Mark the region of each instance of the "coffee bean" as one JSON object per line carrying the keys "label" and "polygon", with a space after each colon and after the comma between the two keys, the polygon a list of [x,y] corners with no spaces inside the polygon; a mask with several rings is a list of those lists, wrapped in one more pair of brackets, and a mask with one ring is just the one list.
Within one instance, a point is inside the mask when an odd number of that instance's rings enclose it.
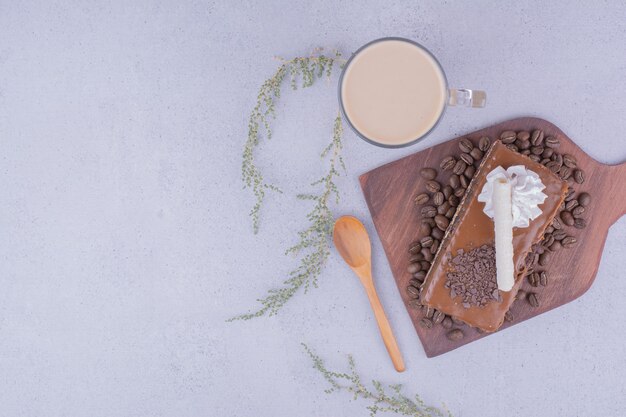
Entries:
{"label": "coffee bean", "polygon": [[521,154],[525,156],[530,156],[531,154],[530,150],[528,149],[523,149],[525,150],[521,150],[520,153]]}
{"label": "coffee bean", "polygon": [[577,241],[577,240],[575,237],[571,236],[566,236],[561,242],[562,246],[567,249],[571,248],[576,245]]}
{"label": "coffee bean", "polygon": [[444,231],[446,230],[449,224],[449,220],[444,216],[442,215],[439,215],[435,216],[435,222],[438,228]]}
{"label": "coffee bean", "polygon": [[456,162],[455,158],[451,156],[447,156],[442,160],[440,164],[440,168],[445,171],[447,171],[453,168]]}
{"label": "coffee bean", "polygon": [[437,171],[435,169],[431,168],[424,168],[420,170],[420,173],[423,178],[427,180],[431,180],[435,179],[437,175]]}
{"label": "coffee bean", "polygon": [[421,301],[418,299],[412,299],[407,302],[408,306],[413,309],[421,309],[422,307]]}
{"label": "coffee bean", "polygon": [[536,287],[538,286],[538,282],[539,276],[536,272],[534,272],[526,277],[529,283],[532,287]]}
{"label": "coffee bean", "polygon": [[521,131],[517,133],[516,138],[521,141],[527,141],[529,140],[531,136],[529,132],[527,131]]}
{"label": "coffee bean", "polygon": [[542,271],[540,274],[540,285],[545,287],[546,286],[548,285],[548,276],[546,271]]}
{"label": "coffee bean", "polygon": [[439,247],[439,240],[435,239],[433,239],[433,244],[430,248],[430,250],[431,254],[435,255],[436,254]]}
{"label": "coffee bean", "polygon": [[453,323],[451,318],[447,316],[442,320],[441,324],[445,329],[449,329],[452,328]]}
{"label": "coffee bean", "polygon": [[512,322],[514,319],[514,317],[510,310],[508,310],[505,314],[504,319],[505,317],[505,321],[510,322]]}
{"label": "coffee bean", "polygon": [[575,198],[575,191],[572,187],[568,187],[564,201],[568,202]]}
{"label": "coffee bean", "polygon": [[424,313],[425,313],[425,317],[430,319],[431,318],[433,317],[434,313],[434,309],[431,307],[427,307]]}
{"label": "coffee bean", "polygon": [[578,199],[580,206],[587,207],[589,204],[591,200],[591,198],[589,194],[585,192],[579,194]]}
{"label": "coffee bean", "polygon": [[425,260],[429,261],[433,259],[433,254],[431,253],[429,248],[425,247],[423,247],[421,251],[422,255],[424,256]]}
{"label": "coffee bean", "polygon": [[567,211],[562,211],[560,215],[561,220],[562,220],[565,225],[572,226],[574,223],[574,219],[571,213]]}
{"label": "coffee bean", "polygon": [[440,240],[442,240],[445,234],[445,232],[440,229],[437,227],[433,229],[431,233],[431,237],[433,237],[433,239]]}
{"label": "coffee bean", "polygon": [[574,199],[571,200],[567,202],[566,201],[565,208],[566,210],[570,211],[578,206],[578,201]]}
{"label": "coffee bean", "polygon": [[535,146],[531,147],[531,152],[533,155],[540,156],[544,152],[544,148],[541,146]]}
{"label": "coffee bean", "polygon": [[449,204],[453,207],[457,207],[459,205],[460,201],[460,199],[455,195],[451,195],[448,200]]}
{"label": "coffee bean", "polygon": [[[413,263],[418,262],[425,259],[424,258],[423,255],[419,252],[417,252],[410,257],[409,262],[409,263]],[[421,248],[421,243],[420,246]],[[419,245],[419,242],[418,243]],[[421,249],[420,250],[421,252]]]}
{"label": "coffee bean", "polygon": [[540,161],[540,157],[536,155],[532,155],[532,153],[529,157],[529,159],[530,159],[535,162],[539,163]]}
{"label": "coffee bean", "polygon": [[542,159],[541,159],[540,163],[545,166],[547,166],[547,164],[551,162],[551,159],[549,158],[544,158]]}
{"label": "coffee bean", "polygon": [[545,233],[549,234],[553,232],[555,230],[553,226],[548,226],[545,231]]}
{"label": "coffee bean", "polygon": [[[517,139],[514,143],[519,149],[523,151],[522,153],[526,155],[530,154],[530,150],[529,149],[531,145],[529,141],[527,140],[523,140]],[[527,152],[527,153],[524,152],[528,151]]]}
{"label": "coffee bean", "polygon": [[459,341],[463,339],[464,335],[463,331],[460,329],[454,329],[447,332],[446,335],[447,338],[452,341]]}
{"label": "coffee bean", "polygon": [[561,154],[554,152],[551,158],[553,161],[557,162],[561,165],[563,165],[563,158]]}
{"label": "coffee bean", "polygon": [[555,240],[549,248],[550,251],[555,252],[561,249],[562,247],[561,242],[557,240]]}
{"label": "coffee bean", "polygon": [[574,156],[573,156],[569,154],[564,154],[563,157],[563,163],[567,166],[571,168],[576,168],[577,166],[577,162]]}
{"label": "coffee bean", "polygon": [[461,326],[465,324],[465,322],[456,317],[452,316],[451,315],[451,319],[454,324],[458,326]]}
{"label": "coffee bean", "polygon": [[442,188],[441,187],[440,183],[434,180],[428,180],[426,184],[426,189],[431,192],[434,193],[440,190]]}
{"label": "coffee bean", "polygon": [[473,144],[470,140],[466,138],[462,138],[459,142],[459,147],[462,152],[469,153],[473,148],[474,147]]}
{"label": "coffee bean", "polygon": [[428,202],[430,198],[428,194],[424,193],[421,193],[415,197],[414,201],[416,205],[420,205],[424,204]]}
{"label": "coffee bean", "polygon": [[443,215],[448,211],[451,206],[449,202],[448,201],[444,201],[441,205],[437,207],[437,213]]}
{"label": "coffee bean", "polygon": [[551,158],[552,154],[553,156],[554,151],[552,148],[546,147],[548,148],[544,148],[544,150],[541,156],[544,158]]}
{"label": "coffee bean", "polygon": [[449,185],[445,185],[442,190],[442,191],[444,195],[445,199],[448,199],[452,194],[453,196],[454,189]]}
{"label": "coffee bean", "polygon": [[554,227],[554,229],[558,229],[557,230],[562,228],[562,225],[560,221],[557,217],[555,217],[552,222],[552,227]]}
{"label": "coffee bean", "polygon": [[456,189],[460,187],[460,182],[459,175],[455,174],[452,174],[449,179],[449,185],[454,189]]}
{"label": "coffee bean", "polygon": [[476,169],[473,165],[469,165],[464,172],[464,174],[466,177],[472,179],[476,171]]}
{"label": "coffee bean", "polygon": [[542,244],[544,247],[548,247],[552,245],[553,244],[555,240],[552,234],[547,234],[544,238],[542,242]]}
{"label": "coffee bean", "polygon": [[565,204],[566,204],[563,200],[559,206],[559,210],[561,211],[565,210]]}
{"label": "coffee bean", "polygon": [[513,131],[504,131],[500,136],[500,140],[501,140],[503,144],[509,144],[513,143],[516,139],[517,137],[515,132]]}
{"label": "coffee bean", "polygon": [[580,169],[576,169],[574,172],[574,178],[575,182],[579,184],[583,184],[585,180],[584,172]]}
{"label": "coffee bean", "polygon": [[433,319],[433,323],[436,324],[442,323],[446,316],[445,313],[442,312],[438,310],[434,312]]}
{"label": "coffee bean", "polygon": [[462,198],[465,194],[466,191],[465,188],[460,187],[455,190],[454,195],[459,198]]}
{"label": "coffee bean", "polygon": [[479,139],[479,142],[478,147],[481,151],[485,152],[488,150],[491,144],[491,140],[489,137],[485,136],[484,136]]}
{"label": "coffee bean", "polygon": [[545,166],[552,172],[556,174],[559,170],[561,167],[561,166],[558,162],[554,161],[549,161]]}
{"label": "coffee bean", "polygon": [[472,165],[474,162],[474,161],[470,154],[467,153],[463,153],[460,155],[460,159],[468,165]]}
{"label": "coffee bean", "polygon": [[479,148],[475,148],[471,150],[470,154],[472,158],[476,161],[480,161],[482,158],[484,154]]}
{"label": "coffee bean", "polygon": [[549,263],[550,259],[550,252],[543,252],[539,257],[538,264],[542,266],[544,266]]}
{"label": "coffee bean", "polygon": [[537,308],[535,307],[539,307],[539,301],[536,294],[534,293],[529,293],[527,299],[531,306]]}
{"label": "coffee bean", "polygon": [[556,148],[558,147],[560,143],[558,139],[552,136],[547,136],[549,137],[545,138],[545,146],[552,148]]}
{"label": "coffee bean", "polygon": [[555,240],[559,241],[561,240],[567,235],[565,230],[561,229],[557,230],[552,234],[555,239]]}
{"label": "coffee bean", "polygon": [[407,268],[407,272],[411,274],[413,274],[420,271],[421,269],[421,265],[418,261],[418,263],[414,263],[410,264]]}
{"label": "coffee bean", "polygon": [[443,193],[439,191],[433,195],[433,203],[438,206],[442,204],[445,200],[445,197]]}
{"label": "coffee bean", "polygon": [[426,276],[427,272],[428,271],[420,271],[414,274],[413,275],[414,278],[422,282],[423,282]]}
{"label": "coffee bean", "polygon": [[420,280],[415,278],[411,278],[409,281],[409,285],[411,285],[418,288],[419,289],[423,282],[423,280]]}
{"label": "coffee bean", "polygon": [[422,221],[420,225],[420,235],[430,235],[431,231],[431,226],[426,222]]}
{"label": "coffee bean", "polygon": [[407,288],[407,292],[410,297],[414,298],[418,298],[419,296],[420,290],[417,288],[413,286],[408,286]]}
{"label": "coffee bean", "polygon": [[462,174],[465,170],[467,165],[466,164],[464,161],[460,160],[458,160],[455,165],[453,169],[453,172],[458,175]]}
{"label": "coffee bean", "polygon": [[561,179],[565,180],[569,178],[570,177],[572,173],[571,168],[568,167],[564,165],[562,166],[561,166],[558,172],[558,176],[559,175]]}
{"label": "coffee bean", "polygon": [[526,298],[527,293],[523,290],[519,290],[516,295],[515,298],[517,300],[522,300]]}
{"label": "coffee bean", "polygon": [[514,152],[518,152],[519,150],[519,148],[513,144],[507,144],[506,147],[510,150]]}
{"label": "coffee bean", "polygon": [[581,217],[585,210],[585,207],[579,206],[577,207],[576,207],[572,210],[572,214],[575,219]]}
{"label": "coffee bean", "polygon": [[409,247],[409,253],[412,254],[418,254],[421,249],[421,244],[418,242],[413,242]]}
{"label": "coffee bean", "polygon": [[454,207],[450,207],[450,209],[445,213],[445,217],[449,219],[450,221],[453,218],[456,211],[456,208]]}
{"label": "coffee bean", "polygon": [[428,236],[424,236],[420,241],[422,248],[428,248],[433,245],[433,241],[432,237]]}
{"label": "coffee bean", "polygon": [[532,132],[530,139],[532,145],[537,146],[542,144],[543,142],[544,137],[544,133],[541,129],[537,129]]}
{"label": "coffee bean", "polygon": [[436,227],[435,226],[434,218],[424,218],[423,217],[422,222],[425,222],[432,227]]}
{"label": "coffee bean", "polygon": [[424,261],[420,261],[421,267],[423,271],[427,271],[429,270],[431,265],[429,261],[425,260]]}
{"label": "coffee bean", "polygon": [[433,327],[433,323],[430,319],[426,318],[422,318],[420,321],[420,326],[427,329],[431,329]]}
{"label": "coffee bean", "polygon": [[423,217],[434,217],[437,213],[437,211],[435,207],[431,206],[425,206],[421,208],[421,213]]}
{"label": "coffee bean", "polygon": [[466,177],[463,175],[462,174],[459,178],[460,180],[460,184],[463,189],[467,189],[471,180]]}
{"label": "coffee bean", "polygon": [[587,223],[585,219],[581,218],[576,218],[574,223],[574,227],[578,229],[582,229],[586,227]]}

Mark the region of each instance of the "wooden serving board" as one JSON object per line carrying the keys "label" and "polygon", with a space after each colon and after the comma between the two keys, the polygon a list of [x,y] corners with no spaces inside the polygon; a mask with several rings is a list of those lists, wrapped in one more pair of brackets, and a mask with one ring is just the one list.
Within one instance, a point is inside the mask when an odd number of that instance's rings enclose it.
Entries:
{"label": "wooden serving board", "polygon": [[479,137],[488,136],[494,141],[505,130],[517,131],[543,129],[546,137],[552,135],[560,140],[558,152],[574,155],[586,176],[583,184],[572,184],[577,194],[586,190],[593,198],[583,217],[589,222],[583,230],[567,227],[568,234],[575,236],[579,242],[575,247],[554,252],[550,263],[543,268],[548,271],[550,281],[548,286],[534,289],[526,281],[521,289],[538,292],[540,307],[533,308],[525,301],[516,301],[510,310],[514,318],[512,322],[506,322],[499,331],[562,305],[579,297],[588,290],[595,278],[609,227],[626,213],[626,164],[611,166],[599,163],[590,157],[557,127],[548,121],[536,118],[517,118],[460,137],[379,167],[360,176],[360,183],[375,226],[385,251],[401,295],[424,348],[427,357],[434,357],[486,336],[491,335],[466,326],[461,327],[466,336],[460,341],[450,341],[445,337],[446,330],[439,324],[427,330],[418,325],[423,315],[421,311],[408,306],[409,298],[405,290],[412,275],[407,272],[409,257],[408,246],[419,238],[420,211],[413,202],[414,196],[425,190],[425,181],[419,174],[420,168],[431,167],[438,170],[437,181],[446,184],[451,173],[442,171],[439,167],[440,162],[445,156],[461,154],[457,143],[461,137],[467,137],[477,144]]}

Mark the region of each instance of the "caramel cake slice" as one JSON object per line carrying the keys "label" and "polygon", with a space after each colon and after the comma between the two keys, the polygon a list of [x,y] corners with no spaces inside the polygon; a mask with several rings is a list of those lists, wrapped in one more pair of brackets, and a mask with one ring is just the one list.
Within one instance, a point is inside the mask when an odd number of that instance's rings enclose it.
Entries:
{"label": "caramel cake slice", "polygon": [[[464,321],[469,325],[490,332],[497,330],[503,323],[505,314],[511,306],[520,287],[527,268],[526,257],[533,245],[541,240],[545,230],[551,223],[565,197],[568,185],[547,168],[523,155],[511,150],[497,140],[488,152],[472,180],[455,216],[448,228],[423,284],[420,297],[423,304]],[[545,187],[543,191],[547,196],[543,204],[538,205],[542,213],[525,228],[514,228],[513,233],[513,258],[516,274],[512,291],[505,292],[498,290],[496,281],[495,252],[494,246],[495,236],[493,220],[483,212],[484,204],[476,200],[486,182],[486,177],[494,168],[501,166],[506,169],[514,165],[522,165],[539,175]]]}

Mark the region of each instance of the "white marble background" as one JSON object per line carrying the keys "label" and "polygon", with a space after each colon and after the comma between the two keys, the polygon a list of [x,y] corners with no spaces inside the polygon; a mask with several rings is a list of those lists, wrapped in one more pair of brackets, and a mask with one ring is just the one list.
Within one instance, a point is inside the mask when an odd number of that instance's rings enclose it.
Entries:
{"label": "white marble background", "polygon": [[378,150],[346,132],[344,153],[349,171],[339,182],[344,197],[336,213],[356,214],[373,230],[356,176],[378,165],[495,122],[522,115],[536,115],[556,123],[594,157],[609,164],[626,160],[626,48],[626,7],[619,1],[590,2],[284,1],[243,2],[168,1],[1,1],[0,6],[0,416],[366,416],[365,404],[342,394],[325,395],[325,383],[304,355],[299,342],[306,342],[334,368],[343,370],[346,354],[352,352],[364,377],[402,383],[432,404],[446,403],[455,416],[619,416],[626,407],[626,350],[624,346],[626,218],[610,230],[596,282],[589,292],[571,304],[443,356],[427,360],[399,296],[377,237],[373,236],[374,268],[378,288],[409,368],[402,376],[393,371],[360,285],[334,252],[316,290],[296,297],[277,317],[227,324],[224,320],[255,305],[255,299],[282,281],[296,261],[282,254],[303,224],[308,205],[292,198],[326,170],[316,157],[328,141],[337,103],[333,84],[282,96],[274,141],[262,145],[258,160],[267,177],[287,191],[284,196],[270,196],[262,213],[261,233],[253,236],[247,213],[253,201],[249,192],[241,189],[240,162],[248,115],[260,85],[277,66],[271,57],[305,54],[318,45],[350,51],[373,38],[391,35],[406,36],[427,45],[441,61],[453,86],[487,89],[490,103],[485,110],[451,109],[430,139],[405,150]]}

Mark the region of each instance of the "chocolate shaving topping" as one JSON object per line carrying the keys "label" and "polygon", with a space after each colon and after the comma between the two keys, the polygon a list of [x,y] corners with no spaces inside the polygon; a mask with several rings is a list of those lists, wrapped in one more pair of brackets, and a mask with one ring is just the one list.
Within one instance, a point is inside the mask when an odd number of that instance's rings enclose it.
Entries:
{"label": "chocolate shaving topping", "polygon": [[501,294],[497,287],[496,272],[495,250],[494,246],[483,245],[468,252],[459,249],[456,255],[451,258],[451,268],[446,274],[446,280],[445,287],[449,289],[451,298],[460,297],[462,305],[466,308],[473,306],[481,307],[492,301],[501,301]]}

